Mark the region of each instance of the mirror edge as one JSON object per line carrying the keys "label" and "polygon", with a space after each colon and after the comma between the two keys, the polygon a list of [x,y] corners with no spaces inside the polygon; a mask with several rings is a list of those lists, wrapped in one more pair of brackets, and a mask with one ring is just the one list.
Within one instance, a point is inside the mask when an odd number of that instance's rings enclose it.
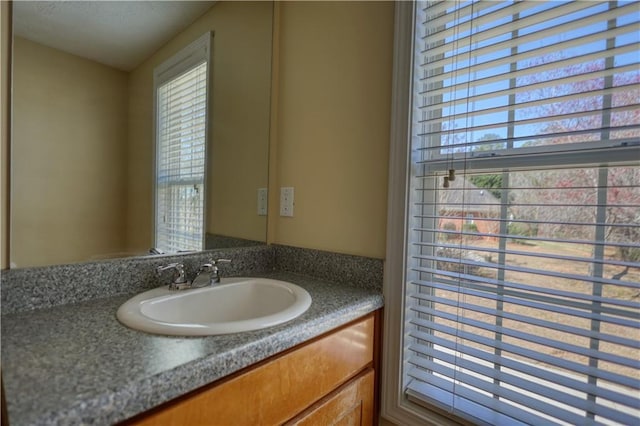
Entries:
{"label": "mirror edge", "polygon": [[10,265],[10,190],[11,118],[12,110],[11,106],[12,56],[13,37],[12,22],[12,2],[1,1],[0,6],[1,52],[1,81],[0,90],[2,102],[0,106],[1,115],[0,168],[1,172],[0,181],[0,269],[7,269]]}

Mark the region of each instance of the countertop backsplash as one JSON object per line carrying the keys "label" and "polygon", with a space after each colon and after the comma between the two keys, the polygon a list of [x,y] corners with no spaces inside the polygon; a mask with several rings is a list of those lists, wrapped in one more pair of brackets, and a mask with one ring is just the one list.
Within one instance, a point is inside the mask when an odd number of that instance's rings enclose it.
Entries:
{"label": "countertop backsplash", "polygon": [[383,260],[352,255],[340,254],[331,252],[280,245],[273,245],[275,252],[275,267],[276,271],[297,273],[336,283],[352,285],[356,287],[382,291],[383,279]]}
{"label": "countertop backsplash", "polygon": [[104,260],[94,262],[3,270],[0,275],[1,314],[7,314],[75,303],[101,298],[138,293],[169,283],[171,273],[158,277],[155,270],[158,266],[176,262],[183,263],[188,277],[192,278],[200,266],[212,259],[229,258],[232,263],[221,266],[222,276],[252,276],[277,271],[297,273],[336,283],[344,283],[352,286],[382,291],[383,260],[280,245],[264,245],[260,246],[210,250],[203,252]]}
{"label": "countertop backsplash", "polygon": [[1,307],[3,315],[12,313],[80,302],[95,299],[127,294],[135,294],[170,283],[171,277],[170,272],[158,277],[155,270],[158,266],[176,262],[183,263],[188,277],[192,279],[200,266],[212,259],[228,258],[233,262],[220,267],[223,276],[254,275],[273,271],[275,266],[274,251],[270,246],[262,246],[212,250],[203,252],[104,260],[94,262],[4,270],[0,277]]}

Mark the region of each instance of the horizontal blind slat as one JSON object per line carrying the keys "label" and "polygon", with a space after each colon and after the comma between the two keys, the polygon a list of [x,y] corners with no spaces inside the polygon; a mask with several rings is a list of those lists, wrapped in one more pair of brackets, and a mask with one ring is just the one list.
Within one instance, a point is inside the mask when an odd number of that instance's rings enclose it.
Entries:
{"label": "horizontal blind slat", "polygon": [[[460,20],[466,17],[471,17],[472,13],[478,13],[495,6],[488,2],[481,2],[473,4],[469,4],[462,7],[458,7],[452,10],[451,9],[452,2],[438,2],[438,4],[424,10],[424,15],[430,25],[425,25],[426,21],[421,22],[427,32],[431,30],[436,32],[450,23],[453,17]],[[514,5],[503,6],[499,10],[508,10],[516,13],[523,10],[527,7],[521,2]]]}
{"label": "horizontal blind slat", "polygon": [[[543,269],[538,269],[516,266],[505,265],[462,258],[455,258],[433,255],[422,255],[420,259],[430,260],[470,267],[486,268],[496,270],[516,272],[546,276],[571,280],[587,282],[595,284],[615,285],[620,286],[626,286],[640,290],[640,284],[636,284],[619,280],[602,278],[585,275],[581,275],[565,273]],[[604,303],[613,303],[611,300]]]}
{"label": "horizontal blind slat", "polygon": [[[427,301],[467,310],[471,312],[479,312],[489,315],[493,315],[497,318],[507,319],[546,328],[553,331],[558,331],[578,336],[586,337],[608,342],[640,350],[640,341],[636,339],[630,339],[605,333],[580,328],[550,321],[542,320],[529,316],[521,315],[503,311],[497,314],[492,313],[493,309],[488,308],[468,303],[462,303],[441,297],[432,296],[418,293],[411,294],[409,296],[419,301]],[[422,306],[413,306],[411,309],[421,313],[438,316],[440,312],[434,309]]]}
{"label": "horizontal blind slat", "polygon": [[[578,2],[560,3],[556,6],[538,13],[531,14],[522,18],[516,17],[531,7],[525,2],[519,2],[509,7],[505,7],[495,11],[441,31],[430,33],[421,38],[428,47],[430,39],[450,39],[451,41],[442,45],[425,49],[421,53],[428,51],[428,55],[436,55],[454,52],[457,45],[467,46],[491,39],[504,34],[511,34],[515,25],[520,29],[527,28],[534,25],[542,23],[563,13],[571,13],[590,8],[586,2]],[[588,22],[599,22],[600,16],[588,15],[578,20],[569,22],[557,29],[557,31],[567,31]],[[507,47],[512,47],[507,43],[517,39],[518,44],[522,44],[529,40],[534,40],[552,32],[545,30],[525,36],[521,36],[501,43]],[[513,19],[502,24],[496,25],[484,30],[471,32],[472,25],[477,28],[498,22],[502,18],[510,17]],[[466,36],[459,36],[461,34],[472,33]]]}
{"label": "horizontal blind slat", "polygon": [[[503,398],[516,403],[521,404],[541,413],[549,414],[558,419],[574,424],[582,424],[584,420],[584,415],[573,411],[572,408],[592,412],[598,412],[600,416],[625,424],[631,424],[638,419],[633,416],[627,415],[603,405],[556,390],[549,386],[543,386],[536,382],[525,380],[515,375],[506,373],[498,369],[481,365],[464,358],[457,359],[449,354],[440,352],[436,354],[439,361],[455,365],[455,369],[425,358],[413,357],[407,361],[411,364],[450,377],[454,377],[455,383],[464,383],[493,394],[496,398]],[[560,404],[547,403],[543,400],[519,391],[521,390],[527,391],[539,395],[544,395],[544,399],[556,399]],[[462,369],[472,370],[480,375],[484,376],[482,379],[475,375],[465,373]],[[484,378],[493,378],[501,383],[500,385],[489,382]],[[502,386],[506,384],[518,388],[518,392],[510,387]]]}
{"label": "horizontal blind slat", "polygon": [[[487,222],[506,223],[525,224],[558,225],[585,226],[593,227],[594,226],[604,226],[616,228],[623,227],[636,227],[637,225],[633,223],[618,223],[596,222],[557,221],[541,220],[514,219],[493,217],[474,217],[474,222]],[[441,220],[445,219],[452,220],[464,220],[468,217],[459,215],[455,212],[450,215],[414,215],[413,217],[417,219],[430,219]],[[469,207],[478,206],[486,206],[486,203],[480,204],[475,204],[470,202],[465,204],[436,203],[441,207],[446,206],[465,206]],[[547,207],[563,207],[567,205],[527,204],[527,206]],[[630,207],[635,208],[635,205],[614,205],[618,207]],[[600,205],[587,205],[583,207],[597,207]],[[519,207],[524,206],[521,204],[513,204],[513,206]],[[435,227],[431,232],[440,232]],[[421,205],[427,205],[431,203],[421,203]],[[426,191],[431,189],[422,189]],[[500,206],[499,203],[494,206]],[[572,205],[575,207],[581,205]],[[501,188],[493,188],[497,190]]]}
{"label": "horizontal blind slat", "polygon": [[[616,27],[614,30],[605,30],[590,34],[586,36],[574,38],[548,44],[543,47],[500,57],[494,60],[490,60],[476,63],[470,66],[462,66],[454,68],[449,72],[462,71],[473,73],[483,71],[501,66],[524,61],[528,59],[536,58],[556,52],[571,48],[575,48],[587,44],[600,41],[605,41],[609,38],[614,38],[630,34],[634,34],[637,30],[636,24],[632,23]],[[445,58],[429,61],[429,56],[423,53],[420,65],[432,69],[443,69],[451,64],[451,58]],[[486,56],[493,52],[491,45],[483,49],[482,53]],[[606,56],[606,50],[601,48],[602,56]]]}
{"label": "horizontal blind slat", "polygon": [[[635,263],[628,261],[622,261],[607,259],[597,259],[582,257],[564,255],[552,254],[541,252],[531,252],[515,250],[502,250],[498,248],[483,247],[471,245],[459,244],[450,244],[438,242],[438,243],[421,242],[413,244],[428,247],[438,247],[446,249],[456,249],[466,251],[475,251],[492,253],[500,255],[507,255],[507,254],[526,257],[550,259],[555,260],[563,260],[573,262],[604,264],[619,266],[636,266]],[[411,255],[418,260],[423,257],[417,255]],[[632,301],[632,306],[637,306]]]}
{"label": "horizontal blind slat", "polygon": [[[520,346],[484,337],[477,334],[435,323],[414,317],[409,322],[422,327],[433,328],[437,324],[437,331],[471,342],[477,343],[485,346],[516,355],[559,368],[584,376],[591,376],[621,386],[635,390],[640,390],[640,382],[636,379],[619,374],[591,368],[589,366],[566,359],[546,354]],[[413,330],[407,334],[415,339],[430,341],[430,334]]]}
{"label": "horizontal blind slat", "polygon": [[[550,139],[562,139],[572,136],[587,136],[600,135],[604,132],[608,133],[615,132],[620,132],[631,133],[640,129],[640,124],[629,124],[612,127],[605,127],[597,129],[583,129],[571,131],[557,132],[550,132],[534,135],[530,135],[518,137],[507,137],[500,139],[492,139],[473,142],[461,142],[448,144],[446,147],[448,150],[471,151],[470,155],[472,159],[477,155],[489,155],[494,154],[490,151],[507,151],[503,148],[496,148],[496,146],[505,147],[509,144],[516,145],[520,142],[531,142],[542,141]],[[638,137],[618,137],[609,139],[609,148],[612,146],[633,145],[638,145]],[[591,141],[585,140],[586,146],[571,145],[577,150],[594,151],[603,149],[602,141]],[[437,156],[443,148],[442,146],[419,146],[415,151],[426,153],[435,153]],[[448,132],[438,130],[429,133],[430,136],[440,136]],[[474,149],[481,149],[485,147],[493,148],[488,152],[475,152]],[[428,136],[420,130],[415,136],[422,137]],[[440,158],[429,158],[430,162],[436,162]]]}
{"label": "horizontal blind slat", "polygon": [[[444,348],[452,352],[460,353],[470,357],[533,377],[537,377],[546,382],[558,384],[557,386],[575,390],[584,394],[595,395],[606,400],[632,408],[637,408],[640,402],[638,397],[628,392],[628,388],[610,388],[593,384],[579,379],[582,377],[568,374],[559,369],[555,370],[506,356],[502,356],[431,334],[426,341],[431,345],[413,343],[407,348],[411,351],[424,356],[438,358],[439,348]],[[427,337],[423,333],[422,337]]]}
{"label": "horizontal blind slat", "polygon": [[[640,360],[632,359],[621,356],[587,348],[553,339],[503,326],[497,326],[493,324],[441,311],[435,311],[434,315],[439,319],[447,319],[458,323],[458,324],[471,326],[482,330],[489,331],[502,336],[508,336],[520,340],[526,341],[573,354],[580,355],[585,357],[609,362],[615,364],[632,368],[640,368]],[[433,322],[435,330],[438,330],[439,323]],[[420,311],[419,307],[413,307],[414,310]],[[427,307],[423,310],[430,310]]]}
{"label": "horizontal blind slat", "polygon": [[[458,99],[454,101],[444,101],[440,103],[450,109],[462,105],[466,106],[470,110],[449,114],[444,117],[437,117],[424,119],[419,121],[420,123],[431,126],[440,124],[450,121],[470,118],[507,111],[516,110],[573,101],[591,97],[610,96],[623,93],[636,88],[636,84],[627,84],[604,89],[600,89],[545,98],[530,101],[526,101],[480,109],[470,108],[467,99]],[[522,91],[505,89],[504,91],[493,92],[475,97],[470,95],[469,102],[492,99],[496,105],[507,102],[507,96],[519,93]],[[626,106],[640,106],[637,103]],[[431,106],[419,109],[430,109]],[[501,103],[499,98],[505,99]],[[527,86],[523,87],[528,90]]]}
{"label": "horizontal blind slat", "polygon": [[[577,244],[592,244],[595,246],[601,245],[599,246],[626,248],[637,248],[637,244],[635,243],[604,241],[592,241],[574,239],[558,238],[548,238],[522,235],[518,235],[518,239],[526,241],[534,241],[560,243]],[[455,234],[463,236],[496,238],[497,239],[503,238],[508,239],[514,237],[509,234],[494,233],[488,232],[456,232],[442,229],[437,231],[438,233],[447,234]],[[428,228],[412,228],[413,231],[428,232],[433,232],[433,230]],[[416,205],[421,205],[421,203],[416,203]]]}
{"label": "horizontal blind slat", "polygon": [[[566,33],[585,26],[616,18],[634,11],[636,7],[632,4],[614,9],[604,13],[598,13],[594,15],[589,15],[548,28],[524,35],[513,36],[506,40],[490,44],[484,47],[474,48],[473,53],[478,56],[492,52],[511,48],[513,44],[522,45],[533,40],[537,40],[560,33]],[[475,32],[469,37],[453,37],[450,42],[436,48],[426,50],[428,55],[436,55],[449,52],[452,59],[462,55],[467,56],[468,52],[455,53],[463,48],[469,48],[471,43],[475,44],[485,40],[483,32]],[[514,22],[508,22],[502,25],[492,28],[490,32],[493,36],[513,33]],[[542,22],[546,20],[545,16],[555,17],[554,14],[559,12],[554,8],[543,13],[534,15],[542,18]],[[567,3],[563,7],[579,10],[587,7],[575,7],[581,3]],[[523,20],[514,21],[520,30],[527,28],[521,25],[528,23]],[[602,38],[609,38],[610,32],[601,32],[595,34],[602,34]],[[427,44],[430,38],[436,37],[440,34],[426,37]],[[577,40],[585,40],[586,36],[578,36]],[[434,65],[427,62],[422,65]],[[445,59],[438,59],[439,62]]]}
{"label": "horizontal blind slat", "polygon": [[[625,319],[626,318],[639,318],[638,313],[632,310],[617,309],[606,306],[600,306],[599,311],[610,315],[603,315],[599,313],[587,313],[593,310],[593,303],[587,304],[568,299],[561,299],[544,296],[544,294],[554,294],[550,291],[546,290],[530,293],[519,291],[510,290],[510,288],[523,288],[517,284],[506,281],[495,283],[488,279],[473,278],[461,285],[456,280],[460,274],[456,273],[427,268],[423,268],[419,271],[428,272],[451,278],[451,283],[443,280],[429,282],[416,280],[411,281],[412,284],[428,288],[437,288],[448,291],[453,291],[493,300],[500,300],[519,306],[566,315],[570,315],[581,318],[633,328],[638,328],[638,322]],[[574,299],[597,302],[602,298],[598,296],[588,296],[578,293],[574,293]],[[489,287],[481,284],[474,284],[474,282],[494,285]]]}
{"label": "horizontal blind slat", "polygon": [[[531,410],[526,413],[512,405],[500,400],[471,389],[465,386],[457,385],[434,374],[427,374],[416,368],[408,371],[409,376],[418,379],[419,384],[431,385],[430,390],[438,388],[444,390],[455,399],[459,398],[463,398],[479,407],[490,409],[491,411],[485,412],[481,410],[466,411],[458,413],[456,409],[459,405],[452,403],[454,413],[463,416],[473,413],[475,415],[480,415],[484,424],[497,424],[510,425],[516,422],[521,422],[525,424],[547,424],[549,420],[539,415],[534,415]],[[494,423],[496,416],[503,423]],[[417,383],[412,385],[415,390]],[[468,405],[463,403],[462,406]]]}
{"label": "horizontal blind slat", "polygon": [[[587,110],[532,118],[524,119],[518,121],[518,126],[545,123],[552,123],[560,120],[564,120],[595,116],[605,114],[615,114],[637,110],[639,104],[625,105],[608,108]],[[485,130],[506,127],[512,123],[509,121],[498,121],[493,123],[481,125],[458,127],[441,132],[453,135],[451,134],[465,133],[472,129],[476,131],[481,130]],[[428,120],[418,120],[417,124],[428,124]],[[440,132],[434,132],[434,134],[439,134]]]}
{"label": "horizontal blind slat", "polygon": [[[419,81],[421,85],[416,94],[421,95],[428,94],[433,97],[459,92],[466,92],[469,85],[465,75],[457,76],[456,80],[444,85],[446,75],[441,74],[430,76],[420,76]],[[521,78],[533,75],[555,70],[560,66],[567,68],[572,66],[600,60],[604,57],[601,51],[579,54],[565,59],[560,63],[554,61],[537,64],[519,70],[518,74]],[[553,84],[564,84],[579,81],[585,76],[600,77],[613,73],[624,73],[637,70],[636,62],[611,69],[593,70],[586,73],[579,73],[564,75],[560,74],[551,76]],[[492,83],[511,80],[514,75],[510,72],[500,72],[474,79],[474,85],[481,86],[486,86]],[[626,43],[607,50],[607,57],[618,57],[628,53],[637,51],[637,43]],[[543,81],[539,83],[530,83],[525,87],[534,88],[541,88],[546,87]]]}
{"label": "horizontal blind slat", "polygon": [[[461,396],[440,388],[434,385],[423,382],[419,380],[411,380],[405,390],[408,401],[430,408],[432,404],[448,412],[458,416],[475,424],[497,426],[501,425],[518,426],[522,426],[530,424],[497,412],[480,404],[475,403]],[[539,419],[543,424],[546,419]],[[536,419],[532,416],[531,421]]]}

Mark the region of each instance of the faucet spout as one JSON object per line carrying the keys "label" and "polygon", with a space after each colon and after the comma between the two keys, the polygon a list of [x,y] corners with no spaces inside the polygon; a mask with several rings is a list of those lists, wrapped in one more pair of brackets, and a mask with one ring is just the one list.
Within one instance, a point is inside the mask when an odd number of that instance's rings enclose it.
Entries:
{"label": "faucet spout", "polygon": [[217,272],[217,268],[213,265],[208,263],[201,266],[197,274],[192,283],[192,288],[198,288],[207,286],[213,284],[213,278],[212,278],[214,271]]}
{"label": "faucet spout", "polygon": [[216,260],[210,260],[210,262],[202,265],[192,283],[192,287],[195,288],[203,287],[209,285],[214,285],[220,283],[221,277],[220,271],[218,265],[222,263],[230,263],[232,260],[224,259],[220,259]]}

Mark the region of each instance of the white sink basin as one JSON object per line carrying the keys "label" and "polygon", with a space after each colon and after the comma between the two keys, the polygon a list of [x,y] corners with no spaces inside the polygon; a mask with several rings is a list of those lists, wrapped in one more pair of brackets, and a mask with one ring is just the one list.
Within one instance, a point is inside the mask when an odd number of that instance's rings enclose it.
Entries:
{"label": "white sink basin", "polygon": [[261,278],[223,278],[220,285],[179,291],[168,290],[166,286],[142,293],[125,302],[117,311],[118,320],[131,328],[156,334],[194,336],[224,334],[254,330],[274,326],[296,318],[307,310],[311,303],[311,297],[307,291],[297,285],[283,281]]}

